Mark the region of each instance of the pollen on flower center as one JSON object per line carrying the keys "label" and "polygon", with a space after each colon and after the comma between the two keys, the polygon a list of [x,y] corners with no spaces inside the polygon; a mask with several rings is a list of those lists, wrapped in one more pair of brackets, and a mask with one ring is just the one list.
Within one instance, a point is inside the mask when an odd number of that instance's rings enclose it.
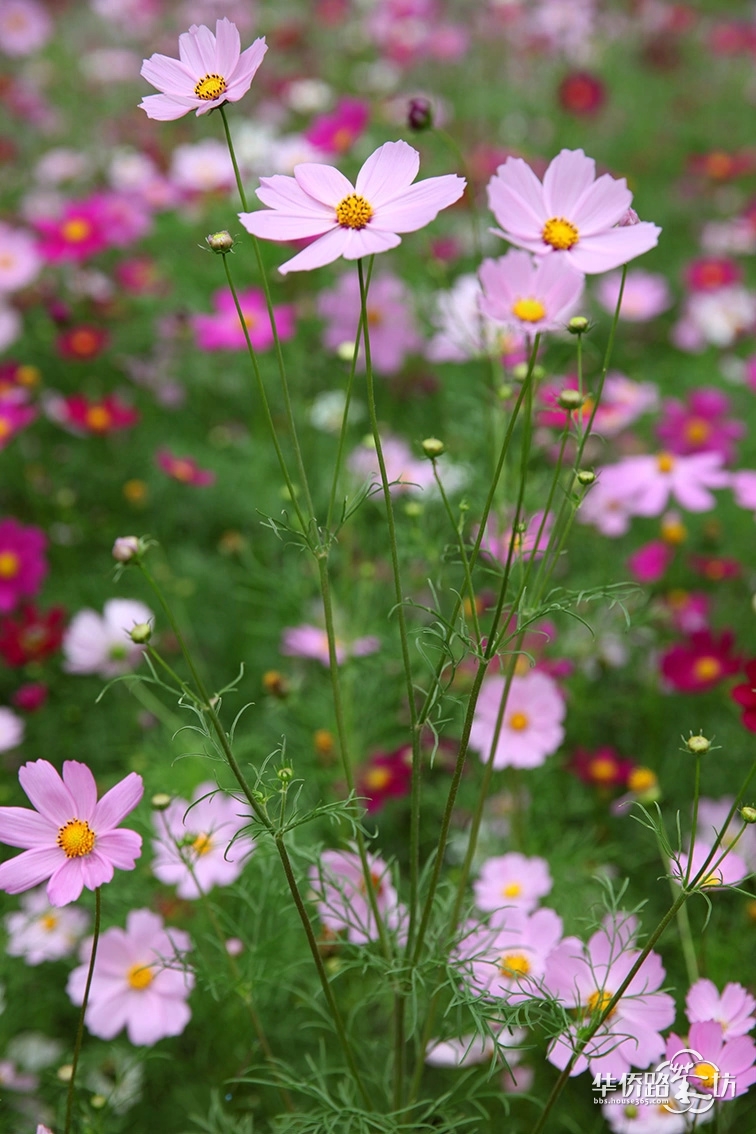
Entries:
{"label": "pollen on flower center", "polygon": [[529,721],[527,714],[520,711],[516,711],[509,716],[508,724],[510,728],[516,731],[522,731],[528,727]]}
{"label": "pollen on flower center", "polygon": [[91,853],[95,844],[96,835],[87,822],[79,819],[73,819],[58,830],[57,844],[64,852],[68,858],[84,857]]}
{"label": "pollen on flower center", "polygon": [[152,983],[154,976],[149,966],[135,964],[130,967],[127,973],[127,981],[131,988],[137,990],[144,990]]}
{"label": "pollen on flower center", "polygon": [[9,551],[0,552],[0,578],[5,579],[10,579],[15,577],[18,573],[20,565],[20,560],[16,553]]}
{"label": "pollen on flower center", "polygon": [[502,887],[502,896],[507,897],[516,897],[520,895],[522,891],[522,885],[518,882],[511,882]]}
{"label": "pollen on flower center", "polygon": [[96,431],[106,430],[111,423],[112,418],[110,413],[104,406],[93,406],[86,410],[85,418],[87,425],[92,429]]}
{"label": "pollen on flower center", "polygon": [[195,96],[203,100],[210,101],[218,98],[226,91],[227,87],[226,81],[224,77],[215,73],[206,75],[198,81],[194,89]]}
{"label": "pollen on flower center", "polygon": [[502,954],[499,961],[499,971],[503,977],[515,977],[526,976],[530,971],[530,962],[527,956],[521,953]]}
{"label": "pollen on flower center", "polygon": [[660,453],[657,458],[657,467],[660,473],[667,473],[671,472],[675,465],[674,457],[668,453]]}
{"label": "pollen on flower center", "polygon": [[534,298],[521,298],[516,301],[512,308],[512,314],[517,318],[525,322],[530,322],[534,323],[543,319],[546,314],[546,310],[543,304],[538,300]]}
{"label": "pollen on flower center", "polygon": [[613,782],[616,772],[616,765],[613,760],[605,757],[596,757],[589,763],[588,770],[591,777],[595,782],[602,783],[609,783]]}
{"label": "pollen on flower center", "polygon": [[342,227],[359,230],[365,227],[373,216],[373,209],[365,198],[357,194],[350,194],[337,205],[335,210],[338,223]]}
{"label": "pollen on flower center", "polygon": [[687,440],[695,444],[700,444],[707,440],[711,432],[711,426],[705,419],[693,417],[687,422],[684,429],[684,433]]}
{"label": "pollen on flower center", "polygon": [[200,856],[208,853],[212,848],[212,839],[208,834],[200,833],[191,843],[192,849]]}
{"label": "pollen on flower center", "polygon": [[627,784],[630,791],[640,794],[648,792],[655,788],[658,782],[657,776],[651,769],[641,766],[633,769],[628,775]]}
{"label": "pollen on flower center", "polygon": [[578,229],[570,222],[564,218],[554,217],[546,222],[542,230],[542,239],[545,243],[558,250],[569,250],[579,241]]}
{"label": "pollen on flower center", "polygon": [[705,1061],[695,1064],[689,1073],[691,1077],[695,1077],[703,1088],[713,1090],[717,1083],[719,1076],[719,1071],[713,1064]]}
{"label": "pollen on flower center", "polygon": [[91,225],[85,218],[71,218],[62,225],[61,232],[65,240],[74,243],[79,243],[87,239],[91,233]]}
{"label": "pollen on flower center", "polygon": [[703,656],[695,661],[693,668],[694,674],[697,679],[703,681],[714,680],[721,675],[722,666],[717,658],[709,656]]}
{"label": "pollen on flower center", "polygon": [[366,787],[372,790],[380,790],[388,786],[391,781],[392,777],[390,770],[386,768],[382,768],[376,767],[367,772],[364,780]]}
{"label": "pollen on flower center", "polygon": [[55,914],[47,914],[41,919],[41,923],[44,930],[48,932],[52,932],[57,927],[59,919]]}
{"label": "pollen on flower center", "polygon": [[[614,993],[608,990],[598,990],[589,996],[587,1004],[587,1015],[592,1015],[595,1013],[603,1013],[607,1006],[613,998]],[[614,1008],[607,1018],[611,1018],[615,1010]]]}

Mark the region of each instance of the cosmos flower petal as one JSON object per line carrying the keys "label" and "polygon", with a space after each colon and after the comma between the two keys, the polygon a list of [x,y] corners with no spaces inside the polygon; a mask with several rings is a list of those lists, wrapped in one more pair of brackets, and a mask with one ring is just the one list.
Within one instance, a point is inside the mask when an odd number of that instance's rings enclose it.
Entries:
{"label": "cosmos flower petal", "polygon": [[97,789],[94,777],[91,771],[85,764],[75,761],[65,761],[63,767],[63,782],[72,794],[76,804],[76,809],[75,817],[87,822],[91,822],[97,803]]}
{"label": "cosmos flower petal", "polygon": [[71,793],[52,764],[45,760],[38,760],[24,765],[19,769],[19,781],[28,798],[38,812],[59,828],[77,816],[76,803]]}
{"label": "cosmos flower petal", "polygon": [[[186,35],[193,40],[193,56],[199,59],[198,79],[208,73],[213,73],[219,70],[219,57],[217,49],[216,37],[207,26],[192,25]],[[234,26],[238,42],[238,32]],[[223,21],[217,21],[217,26]]]}
{"label": "cosmos flower petal", "polygon": [[236,25],[227,18],[217,19],[214,47],[214,68],[228,81],[235,71],[239,62],[241,49],[240,36]]}
{"label": "cosmos flower petal", "polygon": [[190,105],[197,105],[198,100],[193,90],[197,81],[182,63],[169,57],[161,55],[153,55],[150,59],[144,61],[141,70],[141,76],[166,95],[183,97],[191,100]]}
{"label": "cosmos flower petal", "polygon": [[281,273],[286,274],[290,271],[309,270],[332,262],[340,257],[348,247],[348,235],[350,230],[336,227],[279,267]]}
{"label": "cosmos flower petal", "polygon": [[58,826],[38,813],[27,808],[13,807],[1,807],[0,812],[0,842],[10,846],[28,849],[33,847],[50,846],[57,836]]}
{"label": "cosmos flower petal", "polygon": [[[260,37],[249,47],[244,50],[239,57],[237,68],[237,72],[241,71],[253,78],[260,66],[268,49],[266,42],[264,37]],[[234,86],[238,83],[236,76],[233,81]]]}
{"label": "cosmos flower petal", "polygon": [[[291,216],[315,216],[328,219],[329,223],[335,223],[335,215],[332,207],[314,199],[302,189],[295,178],[282,175],[261,178],[261,187],[255,192],[260,201],[271,209],[287,210]],[[240,218],[249,217],[251,213],[242,213]]]}
{"label": "cosmos flower petal", "polygon": [[111,881],[114,875],[114,864],[99,851],[97,845],[92,853],[79,859],[83,884],[87,888],[92,890]]}
{"label": "cosmos flower petal", "polygon": [[80,896],[85,884],[85,880],[83,868],[84,857],[65,858],[52,874],[48,883],[47,892],[48,899],[53,906],[63,906],[77,900]]}
{"label": "cosmos flower petal", "polygon": [[135,860],[141,855],[142,845],[142,838],[138,833],[128,829],[121,829],[107,832],[97,836],[97,846],[108,858],[117,869],[130,870],[134,868]]}
{"label": "cosmos flower petal", "polygon": [[337,227],[334,217],[325,217],[312,214],[298,217],[271,210],[260,210],[253,213],[240,213],[239,218],[245,229],[253,235],[265,239],[277,241],[297,240],[322,235],[326,232]]}
{"label": "cosmos flower petal", "polygon": [[144,110],[149,118],[156,121],[173,121],[186,115],[187,111],[197,105],[187,99],[180,101],[175,97],[164,94],[155,94],[144,97],[139,104],[139,108]]}
{"label": "cosmos flower petal", "polygon": [[595,178],[595,162],[586,156],[582,149],[572,151],[564,149],[552,161],[546,171],[543,181],[543,200],[548,217],[563,217],[574,221],[575,206]]}
{"label": "cosmos flower petal", "polygon": [[56,846],[49,846],[30,849],[0,865],[0,889],[10,894],[17,894],[38,885],[50,877],[51,873],[61,867],[61,859],[65,860],[61,850]]}
{"label": "cosmos flower petal", "polygon": [[[129,1018],[129,1004],[126,996],[119,990],[109,997],[102,996],[95,1001],[88,1004],[86,1016],[87,1029],[93,1034],[104,1040],[112,1040],[126,1025]],[[73,999],[73,990],[69,981],[69,994]],[[79,1003],[83,1000],[83,988],[80,996]]]}
{"label": "cosmos flower petal", "polygon": [[370,224],[370,229],[379,229],[400,233],[413,232],[432,222],[441,210],[456,202],[464,194],[465,184],[464,179],[455,175],[447,175],[439,177],[429,178],[405,190],[401,196],[388,203],[381,205]]}
{"label": "cosmos flower petal", "polygon": [[345,260],[355,260],[372,254],[386,251],[401,244],[401,238],[394,232],[386,232],[375,230],[371,227],[360,230],[344,230],[347,238],[346,246],[342,254]]}
{"label": "cosmos flower petal", "polygon": [[374,210],[402,195],[414,180],[418,173],[420,156],[418,151],[404,141],[386,142],[366,160],[358,175],[355,187],[357,194],[364,196],[371,204]]}
{"label": "cosmos flower petal", "polygon": [[573,266],[587,274],[594,274],[610,270],[647,251],[656,246],[661,229],[647,221],[634,226],[619,228],[612,228],[602,233],[583,237],[579,241],[566,255]]}
{"label": "cosmos flower petal", "polygon": [[134,809],[141,800],[144,790],[143,779],[136,773],[132,772],[107,792],[98,803],[93,816],[93,825],[95,830],[99,835],[118,826],[122,819]]}
{"label": "cosmos flower petal", "polygon": [[316,163],[302,163],[294,167],[294,177],[301,190],[315,201],[334,208],[346,197],[354,194],[355,190],[351,183],[338,169],[324,164]]}
{"label": "cosmos flower petal", "polygon": [[585,192],[575,211],[573,218],[582,239],[586,236],[612,228],[626,212],[632,200],[632,194],[627,188],[624,179],[617,181],[609,175],[603,175]]}
{"label": "cosmos flower petal", "polygon": [[509,158],[496,172],[487,187],[489,206],[497,221],[507,230],[522,236],[539,234],[545,222],[549,218],[543,200],[543,188],[533,171],[523,159]]}

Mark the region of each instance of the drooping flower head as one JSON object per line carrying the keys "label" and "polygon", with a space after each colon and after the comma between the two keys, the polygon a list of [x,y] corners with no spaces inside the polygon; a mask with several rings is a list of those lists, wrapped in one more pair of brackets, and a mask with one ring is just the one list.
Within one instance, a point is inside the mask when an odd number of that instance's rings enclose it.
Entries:
{"label": "drooping flower head", "polygon": [[140,105],[150,118],[161,121],[171,121],[182,117],[194,109],[198,117],[226,103],[240,100],[247,92],[267,50],[265,38],[259,38],[245,51],[241,51],[239,32],[235,24],[224,18],[217,20],[215,36],[206,26],[191,25],[189,31],[179,36],[179,60],[158,54],[143,62],[140,74],[161,93],[144,97]]}
{"label": "drooping flower head", "polygon": [[278,241],[320,237],[278,269],[283,275],[294,270],[309,270],[332,262],[340,257],[353,260],[396,247],[401,243],[400,234],[416,231],[433,221],[440,210],[449,206],[462,196],[466,180],[453,174],[430,178],[413,185],[419,169],[420,153],[404,141],[386,142],[373,153],[362,166],[354,186],[338,169],[316,163],[305,163],[295,166],[293,178],[280,175],[262,178],[256,195],[269,210],[238,214],[242,223],[253,236]]}
{"label": "drooping flower head", "polygon": [[11,894],[21,893],[48,879],[47,896],[52,906],[63,906],[78,899],[84,887],[94,889],[112,880],[115,868],[131,870],[141,852],[142,838],[134,831],[117,829],[123,818],[138,805],[143,793],[142,777],[132,772],[107,792],[98,802],[94,776],[87,766],[76,761],[64,761],[62,778],[47,760],[39,760],[22,765],[18,780],[36,810],[13,807],[0,807],[0,841],[12,846],[24,848],[22,854],[0,865],[0,888]]}
{"label": "drooping flower head", "polygon": [[628,226],[618,225],[631,205],[632,197],[624,179],[616,180],[607,173],[596,179],[595,162],[580,150],[563,150],[550,164],[541,183],[523,159],[510,157],[497,170],[488,187],[489,206],[502,229],[494,231],[514,245],[539,255],[560,254],[574,269],[587,274],[601,273],[617,267],[656,246],[660,230],[654,223],[642,222]]}
{"label": "drooping flower head", "polygon": [[[186,1002],[194,984],[194,974],[187,969],[184,955],[191,950],[191,940],[185,931],[165,926],[161,917],[145,908],[128,913],[125,930],[113,926],[101,935],[98,948],[85,1021],[90,1032],[102,1039],[113,1039],[125,1026],[130,1043],[137,1045],[152,1045],[165,1037],[179,1035],[189,1022],[191,1011]],[[67,990],[72,1001],[78,1005],[83,1002],[91,949],[90,942],[84,942],[80,955],[83,963],[70,974]]]}

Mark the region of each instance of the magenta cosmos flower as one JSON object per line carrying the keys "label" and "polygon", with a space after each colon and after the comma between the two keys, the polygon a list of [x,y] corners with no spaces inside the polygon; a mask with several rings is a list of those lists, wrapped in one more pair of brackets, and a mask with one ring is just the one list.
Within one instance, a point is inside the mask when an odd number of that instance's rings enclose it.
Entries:
{"label": "magenta cosmos flower", "polygon": [[0,807],[0,841],[12,846],[24,848],[24,853],[0,865],[0,889],[12,894],[23,892],[48,879],[47,896],[52,906],[63,906],[78,899],[84,887],[93,890],[112,879],[115,867],[131,871],[141,852],[142,838],[134,831],[117,829],[122,819],[138,805],[143,793],[142,777],[132,772],[106,793],[98,803],[95,778],[87,765],[74,761],[63,762],[63,778],[47,760],[26,763],[19,771],[19,781],[35,810],[15,807]]}
{"label": "magenta cosmos flower", "polygon": [[433,221],[440,210],[449,206],[461,197],[467,182],[456,174],[433,177],[412,185],[419,169],[419,152],[404,141],[386,142],[369,157],[362,167],[353,186],[340,171],[332,167],[315,163],[303,163],[294,167],[294,177],[278,175],[262,179],[256,195],[269,210],[239,214],[242,224],[252,235],[277,242],[320,237],[278,269],[283,274],[296,270],[310,270],[343,258],[353,260],[393,248],[402,243],[399,234],[416,231]]}
{"label": "magenta cosmos flower", "polygon": [[493,231],[515,245],[538,255],[560,253],[571,267],[587,274],[597,274],[617,267],[656,246],[661,228],[645,221],[630,225],[618,225],[629,209],[633,197],[624,179],[617,180],[606,174],[596,179],[595,163],[580,150],[564,150],[549,164],[542,184],[524,160],[510,157],[499,167],[488,185],[489,206],[502,229]]}
{"label": "magenta cosmos flower", "polygon": [[44,556],[47,540],[45,533],[37,527],[25,527],[12,518],[0,520],[0,613],[9,613],[21,598],[35,596],[47,571],[47,563]]}
{"label": "magenta cosmos flower", "polygon": [[534,258],[526,252],[510,250],[506,255],[495,260],[485,259],[478,271],[483,290],[479,306],[483,315],[512,329],[532,334],[562,328],[576,307],[584,288],[584,275],[558,257]]}
{"label": "magenta cosmos flower", "polygon": [[217,20],[215,36],[206,26],[191,25],[189,31],[179,36],[179,60],[158,54],[143,62],[140,74],[162,94],[146,96],[139,105],[151,119],[162,121],[176,120],[195,109],[198,117],[225,103],[239,101],[247,92],[267,50],[265,38],[259,38],[248,48],[241,53],[239,32],[235,24],[225,18]]}
{"label": "magenta cosmos flower", "polygon": [[[185,1028],[192,1013],[186,1001],[194,985],[194,976],[186,967],[184,956],[191,948],[190,938],[183,930],[166,928],[160,916],[144,908],[128,913],[125,930],[115,927],[108,929],[100,938],[85,1020],[89,1031],[100,1038],[110,1040],[126,1026],[129,1041],[136,1045],[152,1045],[165,1037],[179,1035]],[[80,954],[83,963],[70,974],[66,990],[75,1005],[83,1002],[92,943],[84,942]]]}

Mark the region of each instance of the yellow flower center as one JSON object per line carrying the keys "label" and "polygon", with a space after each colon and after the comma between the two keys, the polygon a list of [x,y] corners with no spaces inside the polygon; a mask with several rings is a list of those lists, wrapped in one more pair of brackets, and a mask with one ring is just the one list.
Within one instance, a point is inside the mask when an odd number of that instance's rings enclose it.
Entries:
{"label": "yellow flower center", "polygon": [[367,772],[364,782],[366,787],[372,790],[381,790],[387,786],[391,781],[392,777],[390,770],[384,767],[376,767]]}
{"label": "yellow flower center", "polygon": [[521,953],[502,954],[499,961],[499,970],[501,975],[506,978],[526,976],[530,971],[530,962],[527,956]]}
{"label": "yellow flower center", "polygon": [[660,472],[665,473],[671,472],[675,463],[673,456],[668,453],[660,453],[657,458],[657,467]]}
{"label": "yellow flower center", "polygon": [[671,520],[663,520],[661,526],[661,535],[664,542],[673,545],[681,545],[687,538],[687,530],[683,524],[678,520],[673,519]]}
{"label": "yellow flower center", "polygon": [[112,419],[111,413],[103,406],[93,406],[87,409],[85,416],[85,421],[89,428],[95,431],[103,431],[107,429],[111,423]]}
{"label": "yellow flower center", "polygon": [[41,377],[41,373],[38,367],[28,364],[22,364],[16,372],[16,381],[21,385],[25,387],[34,386],[38,384]]}
{"label": "yellow flower center", "polygon": [[709,681],[714,680],[721,675],[722,668],[721,664],[715,657],[705,656],[696,660],[693,667],[694,676],[700,681]]}
{"label": "yellow flower center", "polygon": [[206,855],[211,850],[213,845],[211,837],[207,834],[201,833],[196,836],[191,845],[198,856]]}
{"label": "yellow flower center", "polygon": [[192,481],[194,474],[193,466],[187,460],[178,458],[171,464],[171,473],[175,479],[187,483]]}
{"label": "yellow flower center", "polygon": [[149,966],[135,964],[128,969],[127,978],[128,983],[132,989],[139,991],[146,989],[152,983],[154,976]]}
{"label": "yellow flower center", "polygon": [[572,223],[561,217],[555,217],[548,220],[545,224],[542,231],[542,238],[545,243],[558,250],[569,250],[578,242],[579,238],[578,230]]}
{"label": "yellow flower center", "polygon": [[195,95],[202,100],[211,101],[216,99],[222,95],[226,90],[227,86],[225,78],[218,74],[213,73],[206,75],[198,81],[194,89]]}
{"label": "yellow flower center", "polygon": [[588,764],[588,771],[591,779],[598,783],[609,783],[614,780],[616,772],[616,764],[612,759],[605,757],[596,757]]}
{"label": "yellow flower center", "polygon": [[510,728],[516,731],[521,731],[527,728],[529,723],[529,718],[524,712],[516,711],[509,716],[508,724]]}
{"label": "yellow flower center", "polygon": [[502,887],[502,896],[511,898],[519,896],[522,891],[522,885],[518,882],[511,882]]}
{"label": "yellow flower center", "polygon": [[[383,896],[384,892],[383,876],[374,870],[370,872],[370,882],[375,895],[379,898]],[[367,890],[364,878],[361,878],[358,885],[359,890],[362,894],[366,894]]]}
{"label": "yellow flower center", "polygon": [[87,239],[90,235],[92,230],[90,223],[84,218],[72,218],[63,223],[61,229],[61,233],[65,240],[71,243],[80,243]]}
{"label": "yellow flower center", "polygon": [[522,321],[535,323],[544,318],[546,314],[546,310],[543,304],[538,300],[534,298],[523,298],[517,300],[512,308],[512,314]]}
{"label": "yellow flower center", "polygon": [[83,356],[87,356],[93,353],[97,350],[99,343],[98,336],[92,331],[84,329],[80,329],[72,334],[68,342],[70,350],[75,354]]}
{"label": "yellow flower center", "polygon": [[702,1088],[713,1090],[716,1086],[719,1076],[719,1071],[713,1064],[705,1061],[695,1064],[689,1074],[698,1080]]}
{"label": "yellow flower center", "polygon": [[96,835],[87,822],[79,819],[73,819],[58,830],[57,844],[64,852],[68,858],[83,857],[91,853],[95,844]]}
{"label": "yellow flower center", "polygon": [[684,434],[687,440],[695,444],[703,443],[709,436],[711,432],[711,426],[705,419],[693,417],[687,422],[684,428]]}
{"label": "yellow flower center", "polygon": [[355,139],[355,132],[348,127],[342,125],[333,135],[331,141],[332,148],[339,153],[343,153],[351,146]]}
{"label": "yellow flower center", "polygon": [[0,579],[10,579],[15,577],[18,573],[20,566],[20,561],[18,556],[15,552],[9,551],[0,552]]}
{"label": "yellow flower center", "polygon": [[48,912],[41,920],[42,928],[49,933],[57,927],[59,920],[58,916]]}
{"label": "yellow flower center", "polygon": [[373,216],[373,209],[365,198],[357,194],[350,194],[337,205],[335,210],[338,223],[342,227],[359,230],[365,227]]}
{"label": "yellow flower center", "polygon": [[[614,993],[608,990],[597,990],[589,996],[587,1003],[586,1015],[591,1015],[603,1013],[607,1006],[613,998]],[[615,1011],[614,1008],[607,1018],[611,1018]]]}
{"label": "yellow flower center", "polygon": [[368,307],[367,312],[368,324],[371,326],[379,326],[383,321],[383,317],[381,312],[374,308]]}
{"label": "yellow flower center", "polygon": [[630,791],[640,794],[644,794],[657,786],[658,780],[657,776],[651,769],[644,767],[637,767],[630,772],[627,782]]}
{"label": "yellow flower center", "polygon": [[716,887],[724,885],[722,876],[720,872],[719,874],[709,874],[701,883],[701,887]]}

